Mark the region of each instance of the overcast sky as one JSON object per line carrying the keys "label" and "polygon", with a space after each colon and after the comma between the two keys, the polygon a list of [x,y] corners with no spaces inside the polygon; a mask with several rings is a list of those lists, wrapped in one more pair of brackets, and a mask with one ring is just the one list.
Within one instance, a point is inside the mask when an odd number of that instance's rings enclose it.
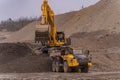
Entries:
{"label": "overcast sky", "polygon": [[[22,17],[37,17],[41,15],[41,5],[43,0],[0,0],[0,21],[3,20],[5,20],[9,18],[16,19]],[[55,14],[58,14],[72,11],[79,10],[81,9],[82,5],[85,7],[89,6],[90,5],[94,4],[100,0],[49,0],[49,3],[53,10],[54,10]]]}

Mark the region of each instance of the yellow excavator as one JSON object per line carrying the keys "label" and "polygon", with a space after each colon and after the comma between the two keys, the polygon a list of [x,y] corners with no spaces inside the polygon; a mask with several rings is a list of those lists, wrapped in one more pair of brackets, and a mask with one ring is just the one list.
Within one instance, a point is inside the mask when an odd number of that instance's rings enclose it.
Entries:
{"label": "yellow excavator", "polygon": [[70,38],[67,38],[65,34],[63,33],[65,32],[57,32],[56,30],[56,26],[54,20],[54,12],[53,12],[48,4],[48,2],[49,1],[45,0],[44,1],[42,5],[42,14],[40,22],[40,25],[36,26],[35,37],[36,35],[35,40],[35,42],[41,42],[43,46],[55,47],[56,46],[70,45],[71,43]]}
{"label": "yellow excavator", "polygon": [[40,19],[40,24],[36,26],[35,35],[35,42],[37,43],[41,42],[44,47],[44,48],[41,49],[42,52],[44,53],[44,52],[48,53],[52,62],[52,71],[55,72],[66,72],[77,71],[81,70],[81,72],[88,72],[90,66],[92,66],[91,57],[89,53],[89,51],[86,51],[82,50],[69,47],[69,46],[71,43],[70,37],[69,39],[67,36],[63,33],[65,32],[58,32],[56,31],[56,27],[54,19],[54,13],[52,9],[50,7],[48,3],[48,0],[44,0],[41,9],[42,7],[41,11],[42,9],[42,15]]}

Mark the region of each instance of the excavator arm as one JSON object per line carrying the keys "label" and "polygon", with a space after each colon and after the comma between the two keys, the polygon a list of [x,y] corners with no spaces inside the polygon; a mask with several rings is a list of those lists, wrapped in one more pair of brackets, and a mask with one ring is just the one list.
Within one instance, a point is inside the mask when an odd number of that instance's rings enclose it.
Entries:
{"label": "excavator arm", "polygon": [[[43,25],[49,25],[50,28],[50,31],[48,35],[49,35],[49,38],[50,38],[49,43],[51,42],[52,43],[52,42],[55,43],[56,42],[56,26],[55,26],[55,22],[54,22],[54,13],[53,10],[50,8],[50,6],[48,5],[48,0],[44,0],[43,4],[42,4],[42,17],[41,18],[42,20],[41,21],[43,21],[44,23],[41,22],[41,24],[43,24]],[[43,19],[42,19],[43,18]]]}

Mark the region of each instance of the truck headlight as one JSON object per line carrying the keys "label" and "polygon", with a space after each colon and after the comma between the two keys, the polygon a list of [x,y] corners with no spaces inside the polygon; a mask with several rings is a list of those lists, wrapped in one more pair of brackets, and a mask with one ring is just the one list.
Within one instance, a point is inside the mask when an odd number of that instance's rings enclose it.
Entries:
{"label": "truck headlight", "polygon": [[92,66],[92,62],[88,62],[88,66],[91,67]]}

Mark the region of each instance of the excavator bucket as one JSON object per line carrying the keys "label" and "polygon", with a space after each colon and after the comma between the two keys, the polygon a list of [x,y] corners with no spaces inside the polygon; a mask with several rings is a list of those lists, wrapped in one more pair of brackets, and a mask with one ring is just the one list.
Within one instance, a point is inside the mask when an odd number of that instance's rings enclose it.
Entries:
{"label": "excavator bucket", "polygon": [[49,39],[49,25],[37,25],[35,31],[35,42],[39,42],[37,43],[41,42],[44,43],[48,41]]}

